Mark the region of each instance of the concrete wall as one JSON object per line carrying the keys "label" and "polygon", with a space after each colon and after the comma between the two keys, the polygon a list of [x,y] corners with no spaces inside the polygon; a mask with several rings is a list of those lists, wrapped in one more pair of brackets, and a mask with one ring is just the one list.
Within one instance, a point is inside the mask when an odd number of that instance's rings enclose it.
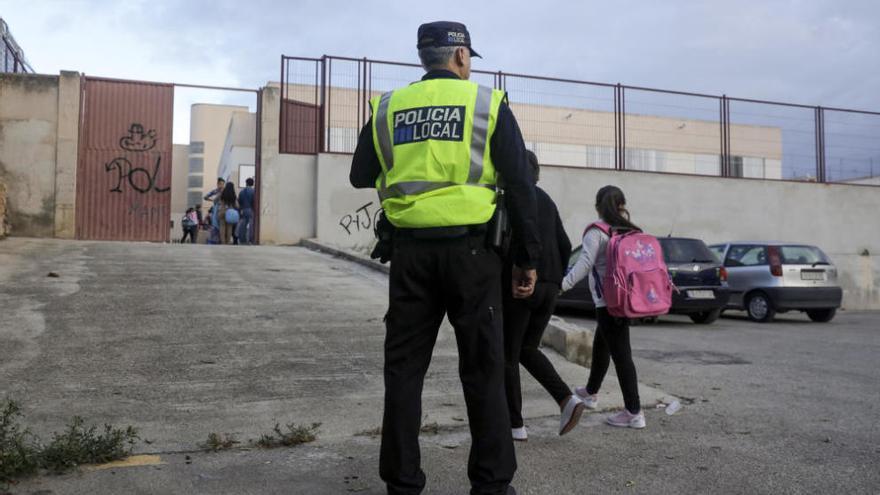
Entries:
{"label": "concrete wall", "polygon": [[188,167],[189,145],[175,144],[172,147],[172,156],[171,207],[170,225],[171,233],[170,237],[172,240],[181,238],[182,232],[180,225],[180,220],[185,213],[187,208],[194,205],[187,205],[187,185]]}
{"label": "concrete wall", "polygon": [[845,182],[856,184],[869,185],[880,186],[880,175],[877,176],[864,178],[851,180]]}
{"label": "concrete wall", "polygon": [[237,177],[239,165],[251,165],[255,164],[256,113],[244,113],[238,112],[231,116],[216,176],[223,177],[228,181],[232,179],[237,186]]}
{"label": "concrete wall", "polygon": [[373,227],[377,214],[381,207],[375,189],[354,190],[348,181],[352,155],[330,154],[321,154],[318,158],[317,183],[318,187],[317,202],[317,236],[321,241],[361,251],[369,251],[374,243]]}
{"label": "concrete wall", "polygon": [[172,147],[172,153],[171,210],[173,214],[185,212],[186,208],[193,206],[188,204],[186,200],[189,146],[175,143]]}
{"label": "concrete wall", "polygon": [[[820,246],[840,269],[840,282],[845,291],[844,306],[849,309],[880,309],[880,230],[868,226],[877,225],[876,215],[880,208],[880,190],[871,187],[687,176],[638,172],[624,172],[547,166],[543,168],[540,185],[556,200],[570,238],[576,246],[584,226],[595,218],[594,202],[596,189],[607,184],[617,185],[625,191],[634,221],[648,231],[657,235],[673,234],[701,238],[710,244],[725,241],[758,239],[808,243]],[[320,155],[317,162],[317,238],[340,247],[365,251],[372,245],[372,223],[378,203],[374,190],[354,190],[347,181],[351,155]]]}
{"label": "concrete wall", "polygon": [[305,238],[311,238],[316,236],[317,157],[313,155],[299,155],[279,154],[278,135],[279,124],[280,92],[278,88],[268,87],[263,90],[262,97],[261,172],[257,186],[260,190],[260,243],[265,244],[294,244]]}
{"label": "concrete wall", "polygon": [[76,72],[62,71],[59,78],[58,97],[58,104],[57,139],[55,165],[55,236],[60,238],[73,239],[75,234],[76,179],[78,155],[81,84],[80,74]]}
{"label": "concrete wall", "polygon": [[[0,74],[0,180],[6,183],[8,191],[8,218],[12,235],[23,236],[52,237],[55,232],[56,200],[55,196],[59,122],[59,77],[27,74]],[[76,157],[75,153],[72,160],[74,172]]]}

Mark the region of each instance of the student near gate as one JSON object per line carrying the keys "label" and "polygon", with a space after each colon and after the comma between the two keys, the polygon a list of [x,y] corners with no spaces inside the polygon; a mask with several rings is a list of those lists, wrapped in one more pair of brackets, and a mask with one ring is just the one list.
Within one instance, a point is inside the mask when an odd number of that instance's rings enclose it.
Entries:
{"label": "student near gate", "polygon": [[[454,328],[459,352],[459,364],[472,438],[468,467],[472,494],[515,494],[509,485],[517,468],[504,390],[504,360],[501,306],[502,290],[514,291],[516,297],[528,297],[533,292],[537,276],[534,269],[541,256],[537,237],[535,195],[528,168],[522,136],[503,92],[469,82],[472,51],[468,30],[460,23],[438,22],[421,25],[418,32],[419,57],[427,72],[422,80],[371,99],[372,118],[362,129],[352,163],[350,181],[357,188],[376,187],[388,220],[394,227],[385,345],[385,397],[379,472],[390,494],[421,494],[426,478],[420,466],[419,432],[422,418],[421,397],[423,383],[440,325],[446,314]],[[487,246],[489,223],[495,213],[496,173],[506,180],[506,196],[520,250],[514,256],[511,287],[501,288],[501,258]]]}
{"label": "student near gate", "polygon": [[246,187],[239,192],[238,203],[241,210],[241,219],[238,225],[238,235],[240,244],[246,245],[254,243],[254,199],[255,195],[253,178],[246,178]]}

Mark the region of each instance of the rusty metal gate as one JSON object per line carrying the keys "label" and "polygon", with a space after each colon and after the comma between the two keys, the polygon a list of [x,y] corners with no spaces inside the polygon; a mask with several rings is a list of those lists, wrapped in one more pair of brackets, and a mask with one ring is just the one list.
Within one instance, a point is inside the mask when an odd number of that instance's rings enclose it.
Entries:
{"label": "rusty metal gate", "polygon": [[84,77],[82,83],[81,115],[76,188],[76,238],[88,240],[168,241],[171,203],[171,171],[174,85]]}

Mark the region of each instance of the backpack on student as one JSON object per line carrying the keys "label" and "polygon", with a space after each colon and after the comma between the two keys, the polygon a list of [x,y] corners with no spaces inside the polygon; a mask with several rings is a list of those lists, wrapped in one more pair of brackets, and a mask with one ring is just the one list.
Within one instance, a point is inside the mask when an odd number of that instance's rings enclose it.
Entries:
{"label": "backpack on student", "polygon": [[227,224],[237,224],[240,219],[240,215],[237,209],[231,207],[226,210],[224,218]]}
{"label": "backpack on student", "polygon": [[609,314],[616,317],[639,318],[668,314],[671,304],[673,286],[663,256],[661,246],[655,237],[639,231],[616,232],[605,222],[596,222],[589,225],[585,231],[591,228],[597,228],[609,236],[606,257],[606,272],[601,282],[603,295]]}
{"label": "backpack on student", "polygon": [[188,215],[184,215],[182,219],[181,220],[181,224],[184,229],[192,228],[198,226],[198,223],[192,220]]}

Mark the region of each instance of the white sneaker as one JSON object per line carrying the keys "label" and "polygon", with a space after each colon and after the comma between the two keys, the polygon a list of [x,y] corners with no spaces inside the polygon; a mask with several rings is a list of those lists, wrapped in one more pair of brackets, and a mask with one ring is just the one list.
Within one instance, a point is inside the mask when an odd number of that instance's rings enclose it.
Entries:
{"label": "white sneaker", "polygon": [[626,427],[640,429],[645,428],[646,424],[644,415],[641,411],[637,414],[633,414],[624,409],[624,410],[614,415],[608,417],[606,421],[609,425],[617,427]]}
{"label": "white sneaker", "polygon": [[575,393],[581,400],[584,404],[586,408],[591,409],[596,409],[598,406],[598,394],[593,394],[591,395],[587,393],[586,387],[576,387]]}
{"label": "white sneaker", "polygon": [[525,426],[517,428],[512,428],[512,437],[514,441],[519,441],[524,442],[528,440],[528,435]]}
{"label": "white sneaker", "polygon": [[560,418],[560,427],[559,434],[560,436],[565,434],[572,430],[578,423],[585,407],[583,402],[576,395],[571,395],[563,408]]}

